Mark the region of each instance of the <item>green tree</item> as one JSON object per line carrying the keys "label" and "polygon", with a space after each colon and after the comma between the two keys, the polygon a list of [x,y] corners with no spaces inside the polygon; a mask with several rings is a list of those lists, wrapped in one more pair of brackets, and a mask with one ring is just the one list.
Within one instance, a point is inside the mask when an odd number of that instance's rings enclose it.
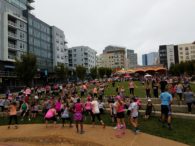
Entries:
{"label": "green tree", "polygon": [[97,78],[98,72],[97,67],[94,67],[90,69],[90,73],[92,78],[95,79]]}
{"label": "green tree", "polygon": [[98,74],[100,78],[103,78],[106,72],[105,73],[105,68],[104,67],[100,67],[99,69],[98,67]]}
{"label": "green tree", "polygon": [[84,67],[80,65],[79,64],[76,68],[76,74],[79,79],[83,81],[85,77],[87,69]]}
{"label": "green tree", "polygon": [[56,78],[60,80],[60,81],[64,81],[68,76],[68,68],[63,65],[65,64],[60,64],[56,66],[55,65],[54,73],[55,71]]}
{"label": "green tree", "polygon": [[107,77],[110,77],[112,73],[112,69],[110,68],[106,68],[106,73]]}
{"label": "green tree", "polygon": [[21,58],[20,59],[16,59],[15,66],[15,70],[17,74],[17,76],[21,79],[19,80],[23,81],[26,86],[30,86],[35,75],[37,71],[36,61],[37,63],[36,56],[33,54],[28,54],[30,53],[22,55],[21,54]]}

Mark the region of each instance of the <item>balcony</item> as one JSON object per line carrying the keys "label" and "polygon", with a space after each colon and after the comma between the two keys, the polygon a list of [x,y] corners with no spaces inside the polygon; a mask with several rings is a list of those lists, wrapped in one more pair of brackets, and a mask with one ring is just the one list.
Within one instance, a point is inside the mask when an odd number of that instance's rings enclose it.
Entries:
{"label": "balcony", "polygon": [[8,21],[8,25],[13,27],[17,27],[17,24],[11,21]]}
{"label": "balcony", "polygon": [[28,0],[29,4],[30,3],[36,2],[33,0]]}
{"label": "balcony", "polygon": [[14,51],[17,51],[17,46],[13,44],[9,43],[8,46],[8,48]]}
{"label": "balcony", "polygon": [[34,8],[30,3],[26,3],[28,4],[26,5],[29,11],[30,10],[34,10]]}
{"label": "balcony", "polygon": [[10,72],[0,71],[0,77],[16,77],[16,73],[12,72]]}
{"label": "balcony", "polygon": [[12,55],[8,55],[8,59],[15,60],[16,58],[16,56]]}
{"label": "balcony", "polygon": [[8,36],[15,39],[17,38],[17,35],[16,34],[12,32],[8,32]]}

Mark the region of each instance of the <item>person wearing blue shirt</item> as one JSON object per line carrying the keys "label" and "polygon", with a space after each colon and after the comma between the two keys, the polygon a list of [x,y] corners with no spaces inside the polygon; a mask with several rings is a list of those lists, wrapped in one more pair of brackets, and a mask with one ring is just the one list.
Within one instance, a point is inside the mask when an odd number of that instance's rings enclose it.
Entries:
{"label": "person wearing blue shirt", "polygon": [[167,119],[169,129],[171,130],[172,129],[171,126],[171,110],[172,96],[167,90],[167,88],[165,91],[160,94],[161,106],[161,113],[163,126],[164,128],[165,119]]}

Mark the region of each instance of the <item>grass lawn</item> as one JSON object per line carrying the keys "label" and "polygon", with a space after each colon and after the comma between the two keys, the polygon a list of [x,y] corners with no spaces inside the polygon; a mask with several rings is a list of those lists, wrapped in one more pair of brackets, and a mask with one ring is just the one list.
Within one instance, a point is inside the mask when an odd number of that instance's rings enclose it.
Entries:
{"label": "grass lawn", "polygon": [[[192,146],[195,146],[195,120],[184,119],[180,119],[174,118],[172,123],[173,129],[172,131],[168,130],[168,128],[163,128],[161,124],[156,117],[152,117],[152,118],[146,121],[141,117],[139,119],[140,127],[141,131],[150,134],[170,139],[185,143]],[[122,86],[124,86],[126,95],[129,95],[128,82],[118,82],[113,89],[110,83],[109,85],[105,92],[105,95],[116,95],[116,94],[115,90],[117,85]],[[135,94],[136,96],[141,97],[145,97],[145,90],[143,85],[139,82],[134,82],[136,83]],[[31,122],[26,119],[22,122],[19,123],[22,124],[27,124],[44,123],[43,116],[38,116],[37,119],[33,119]],[[103,120],[108,126],[115,126],[115,124],[111,122],[111,119],[108,113],[101,116]],[[8,121],[8,118],[0,118],[0,125],[7,125]],[[89,116],[85,122],[85,124],[91,124]],[[128,119],[126,119],[127,123],[127,128],[132,129],[131,125],[129,124]],[[195,86],[194,83],[191,87],[195,93]]]}

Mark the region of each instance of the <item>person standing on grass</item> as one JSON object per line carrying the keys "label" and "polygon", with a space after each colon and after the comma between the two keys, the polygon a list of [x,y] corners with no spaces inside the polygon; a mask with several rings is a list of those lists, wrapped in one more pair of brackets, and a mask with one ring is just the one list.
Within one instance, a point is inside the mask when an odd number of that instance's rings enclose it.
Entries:
{"label": "person standing on grass", "polygon": [[126,125],[125,123],[125,119],[124,121],[125,116],[124,111],[125,111],[124,107],[125,103],[124,102],[120,96],[118,96],[116,97],[117,103],[116,101],[116,106],[115,106],[117,114],[116,113],[117,119],[117,131],[116,136],[119,137],[123,134],[125,134]]}
{"label": "person standing on grass", "polygon": [[99,104],[96,98],[93,98],[92,103],[91,101],[92,109],[92,123],[94,128],[95,122],[95,117],[97,117],[104,129],[105,127],[105,125],[100,116]]}
{"label": "person standing on grass", "polygon": [[17,115],[17,109],[16,102],[12,102],[10,106],[9,107],[9,124],[8,129],[10,129],[10,126],[12,122],[12,119],[16,120],[15,121],[15,128],[17,129],[18,128],[17,124],[18,126]]}
{"label": "person standing on grass", "polygon": [[182,103],[182,99],[183,89],[183,85],[179,82],[176,86],[176,92],[179,98],[179,100],[178,104],[181,105]]}
{"label": "person standing on grass", "polygon": [[138,114],[139,106],[137,102],[137,100],[134,96],[131,100],[132,100],[129,106],[128,111],[130,111],[130,122],[134,128],[134,132],[136,133],[139,133],[140,129],[139,131],[138,124]]}
{"label": "person standing on grass", "polygon": [[192,109],[191,105],[192,106],[193,103],[195,105],[194,93],[191,91],[190,87],[187,87],[186,90],[186,92],[184,92],[184,98],[188,107],[188,113],[191,114]]}
{"label": "person standing on grass", "polygon": [[150,81],[148,79],[145,81],[145,85],[146,97],[147,98],[151,97],[150,90]]}
{"label": "person standing on grass", "polygon": [[133,80],[131,79],[129,83],[129,87],[130,95],[133,95],[134,97],[134,92],[135,84]]}
{"label": "person standing on grass", "polygon": [[[87,116],[88,114],[91,118],[92,114],[92,108],[91,101],[91,97],[89,98],[87,98],[87,100],[85,104],[85,116]],[[87,117],[85,117],[85,118],[86,118]]]}
{"label": "person standing on grass", "polygon": [[61,107],[62,103],[61,102],[61,98],[58,98],[58,99],[55,104],[55,108],[57,113],[57,118],[58,120],[61,114]]}
{"label": "person standing on grass", "polygon": [[97,94],[98,92],[97,87],[94,87],[93,90],[93,96],[97,98]]}
{"label": "person standing on grass", "polygon": [[166,120],[168,124],[168,128],[171,130],[172,129],[171,124],[171,106],[172,102],[173,98],[172,100],[172,96],[167,90],[167,88],[165,88],[165,91],[160,94],[161,106],[161,115],[163,127],[166,125],[164,125],[165,123]]}
{"label": "person standing on grass", "polygon": [[78,98],[77,101],[77,103],[75,103],[74,108],[74,120],[76,123],[77,134],[78,132],[79,134],[79,122],[80,124],[80,134],[83,134],[84,133],[83,126],[83,113],[82,115],[83,111],[83,105],[84,104],[80,103],[80,98]]}
{"label": "person standing on grass", "polygon": [[165,77],[161,79],[160,84],[161,93],[165,91],[167,84],[168,84]]}
{"label": "person standing on grass", "polygon": [[158,98],[159,94],[158,93],[158,83],[156,79],[153,79],[152,82],[153,96],[156,98]]}
{"label": "person standing on grass", "polygon": [[125,96],[125,90],[124,86],[121,86],[120,91],[120,97],[124,98]]}
{"label": "person standing on grass", "polygon": [[38,102],[35,102],[32,106],[32,118],[34,118],[34,120],[37,116],[39,109],[39,107]]}

